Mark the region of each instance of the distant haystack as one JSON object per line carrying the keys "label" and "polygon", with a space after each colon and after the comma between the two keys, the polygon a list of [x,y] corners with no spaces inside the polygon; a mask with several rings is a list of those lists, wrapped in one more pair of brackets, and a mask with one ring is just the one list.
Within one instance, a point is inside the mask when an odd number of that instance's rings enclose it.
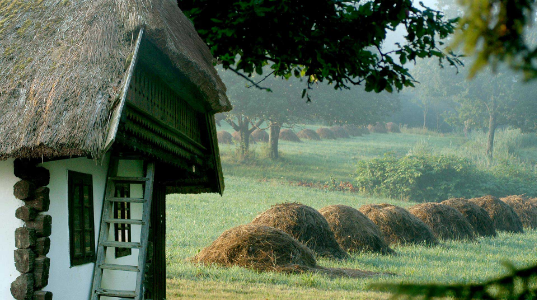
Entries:
{"label": "distant haystack", "polygon": [[388,132],[393,133],[399,133],[401,132],[399,126],[396,124],[392,122],[388,122],[386,125],[386,128]]}
{"label": "distant haystack", "polygon": [[537,204],[532,203],[526,196],[522,195],[514,195],[499,199],[506,203],[516,212],[520,219],[524,228],[537,229]]}
{"label": "distant haystack", "polygon": [[446,205],[458,210],[466,219],[470,223],[474,229],[477,235],[485,237],[490,236],[495,237],[497,234],[492,220],[486,210],[467,200],[462,198],[451,198],[440,203]]}
{"label": "distant haystack", "polygon": [[522,223],[519,217],[513,209],[509,205],[495,197],[489,195],[479,198],[475,198],[468,200],[471,202],[481,207],[486,210],[492,220],[497,231],[503,231],[519,233],[523,233],[523,228]]}
{"label": "distant haystack", "polygon": [[300,138],[295,134],[295,132],[289,129],[283,129],[280,131],[279,138],[282,140],[293,142],[301,142]]}
{"label": "distant haystack", "polygon": [[326,128],[318,128],[316,131],[316,132],[322,140],[323,139],[328,139],[332,140],[337,138],[336,137],[332,131],[330,129]]}
{"label": "distant haystack", "polygon": [[318,254],[322,256],[337,258],[339,259],[347,257],[347,253],[341,248],[335,239],[334,234],[325,218],[316,210],[308,206],[297,203],[284,203],[275,205],[266,211],[258,215],[251,223],[257,225],[270,226],[284,231],[303,243]]}
{"label": "distant haystack", "polygon": [[388,132],[384,123],[377,122],[375,125],[371,124],[367,127],[369,131],[369,132],[374,133],[386,133]]}
{"label": "distant haystack", "polygon": [[411,214],[406,210],[400,207],[389,204],[370,204],[362,206],[359,210],[377,225],[382,232],[388,244],[421,244],[434,245],[438,244],[438,241],[431,230],[423,221]]}
{"label": "distant haystack", "polygon": [[437,203],[421,203],[410,208],[409,212],[420,219],[429,226],[438,239],[449,240],[473,240],[475,236],[473,227],[459,211],[449,206]]}
{"label": "distant haystack", "polygon": [[335,134],[336,138],[350,138],[349,134],[346,129],[340,126],[334,126],[329,129]]}
{"label": "distant haystack", "polygon": [[396,254],[387,244],[378,226],[369,219],[363,214],[357,210],[351,207],[343,205],[332,205],[320,209],[319,212],[324,216],[335,235],[336,239],[341,247],[348,252],[369,252],[385,254]]}
{"label": "distant haystack", "polygon": [[218,143],[223,144],[232,144],[233,140],[233,138],[231,134],[229,132],[225,131],[218,131],[217,134]]}
{"label": "distant haystack", "polygon": [[319,140],[321,139],[318,134],[314,131],[310,129],[303,129],[297,133],[297,136],[301,139],[315,140]]}
{"label": "distant haystack", "polygon": [[269,141],[269,135],[265,130],[257,129],[253,131],[251,135],[251,139],[252,139],[256,142],[261,142],[265,143]]}
{"label": "distant haystack", "polygon": [[347,130],[348,134],[353,137],[358,136],[362,136],[362,129],[359,127],[355,125],[350,125],[348,124],[343,126],[344,129]]}

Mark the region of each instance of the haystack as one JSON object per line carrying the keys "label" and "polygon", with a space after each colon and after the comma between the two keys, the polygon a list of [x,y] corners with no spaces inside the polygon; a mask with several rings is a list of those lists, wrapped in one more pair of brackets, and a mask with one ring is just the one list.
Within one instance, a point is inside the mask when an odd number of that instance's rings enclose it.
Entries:
{"label": "haystack", "polygon": [[318,273],[332,277],[339,277],[360,278],[376,276],[381,274],[372,272],[354,269],[332,268],[325,268],[318,265],[312,251],[304,245],[286,233],[273,227],[248,224],[227,230],[209,246],[205,248],[191,260],[195,263],[200,263],[208,265],[215,264],[228,267],[237,266],[253,269],[259,271],[273,271],[289,273],[298,273],[309,272]]}
{"label": "haystack", "polygon": [[434,234],[438,239],[451,240],[473,240],[475,236],[473,227],[459,211],[449,206],[437,203],[424,203],[413,206],[409,210],[410,213],[417,217],[430,227]]}
{"label": "haystack", "polygon": [[352,252],[367,252],[380,253],[385,255],[395,253],[387,244],[378,226],[359,211],[351,207],[343,205],[332,205],[320,209],[319,212],[324,216],[333,232],[338,243],[345,251]]}
{"label": "haystack", "polygon": [[295,134],[295,132],[289,129],[283,129],[280,131],[279,138],[282,140],[294,142],[301,142],[300,138]]}
{"label": "haystack", "polygon": [[354,137],[357,136],[362,136],[362,129],[359,127],[355,125],[350,125],[348,124],[343,126],[343,128],[347,131],[349,135]]}
{"label": "haystack", "polygon": [[388,132],[393,133],[399,133],[401,132],[399,126],[396,124],[392,122],[388,122],[386,125],[386,128]]}
{"label": "haystack", "polygon": [[217,134],[218,143],[223,144],[232,144],[233,137],[232,136],[229,132],[225,131],[218,131]]}
{"label": "haystack", "polygon": [[330,129],[326,128],[321,128],[323,127],[316,129],[316,132],[322,140],[323,139],[336,139],[336,137],[333,132]]}
{"label": "haystack", "polygon": [[297,203],[285,203],[275,205],[266,211],[260,214],[251,222],[252,224],[269,226],[277,228],[289,234],[307,246],[321,256],[330,257],[341,259],[347,257],[347,253],[339,246],[329,225],[325,218],[316,210],[308,206]]}
{"label": "haystack", "polygon": [[[239,131],[236,131],[232,133],[232,137],[233,141],[237,142],[241,142],[241,136]],[[255,144],[256,143],[255,140],[252,139],[250,135],[249,143],[251,144]]]}
{"label": "haystack", "polygon": [[359,210],[377,225],[382,232],[386,241],[389,245],[396,244],[421,244],[434,245],[438,244],[438,241],[431,230],[423,221],[411,214],[406,210],[400,207],[388,204],[370,204],[362,206]]}
{"label": "haystack", "polygon": [[516,212],[520,219],[524,228],[537,229],[537,204],[532,203],[526,196],[522,195],[514,195],[499,199],[506,203]]}
{"label": "haystack", "polygon": [[330,129],[334,134],[336,137],[337,138],[350,138],[350,136],[346,129],[340,126],[332,126],[334,127],[330,127]]}
{"label": "haystack", "polygon": [[449,206],[459,211],[473,227],[475,231],[476,235],[485,237],[489,236],[493,237],[497,235],[493,222],[486,210],[467,200],[462,198],[451,198],[440,203]]}
{"label": "haystack", "polygon": [[316,140],[320,140],[320,138],[318,134],[314,131],[310,129],[303,129],[297,133],[297,136],[301,139]]}
{"label": "haystack", "polygon": [[374,126],[373,124],[368,125],[368,129],[370,133],[386,133],[388,132],[384,123],[377,122]]}
{"label": "haystack", "polygon": [[257,129],[253,131],[251,135],[251,139],[256,142],[261,142],[265,143],[269,141],[269,135],[265,130],[259,129]]}
{"label": "haystack", "polygon": [[509,205],[495,197],[489,195],[479,198],[475,198],[468,200],[471,202],[481,207],[486,210],[492,220],[497,231],[503,231],[519,233],[523,233],[523,228],[522,223],[519,217],[513,209]]}
{"label": "haystack", "polygon": [[288,234],[280,230],[266,226],[248,224],[239,226],[226,231],[209,246],[205,248],[194,257],[193,261],[198,263],[211,264],[218,264],[224,266],[232,266],[234,265],[253,269],[261,271],[280,271],[305,270],[309,268],[315,268],[317,265],[313,252]]}

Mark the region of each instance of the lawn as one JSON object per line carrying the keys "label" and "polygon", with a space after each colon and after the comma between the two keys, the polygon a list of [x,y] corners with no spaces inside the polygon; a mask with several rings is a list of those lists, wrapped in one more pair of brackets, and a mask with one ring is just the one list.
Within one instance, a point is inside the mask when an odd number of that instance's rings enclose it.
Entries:
{"label": "lawn", "polygon": [[[318,209],[330,204],[343,204],[358,208],[364,204],[385,202],[406,207],[416,203],[367,196],[354,193],[333,191],[289,185],[289,181],[326,182],[332,177],[337,180],[352,181],[352,174],[356,161],[381,156],[389,151],[402,156],[425,142],[432,150],[443,151],[447,148],[457,148],[465,143],[464,137],[455,135],[374,134],[361,137],[332,141],[293,143],[281,142],[282,159],[275,163],[261,157],[262,145],[256,145],[257,161],[249,163],[237,163],[233,155],[235,146],[222,146],[221,150],[226,186],[224,196],[211,194],[197,195],[169,195],[167,199],[167,257],[168,299],[386,299],[390,295],[367,290],[368,284],[375,282],[475,282],[500,275],[506,272],[501,263],[508,260],[518,266],[524,266],[537,262],[537,231],[528,231],[523,234],[501,234],[495,238],[482,238],[472,243],[446,242],[436,247],[407,246],[394,248],[401,255],[387,257],[371,254],[354,255],[346,261],[319,260],[319,264],[323,266],[365,269],[373,271],[395,273],[395,276],[381,276],[371,279],[330,278],[311,274],[291,275],[272,273],[261,273],[239,268],[228,269],[214,266],[201,266],[192,264],[187,260],[219,236],[223,231],[238,225],[248,223],[258,214],[276,203],[289,202],[300,202]],[[533,158],[529,149],[534,146],[528,144],[528,148],[521,149],[525,159]]]}

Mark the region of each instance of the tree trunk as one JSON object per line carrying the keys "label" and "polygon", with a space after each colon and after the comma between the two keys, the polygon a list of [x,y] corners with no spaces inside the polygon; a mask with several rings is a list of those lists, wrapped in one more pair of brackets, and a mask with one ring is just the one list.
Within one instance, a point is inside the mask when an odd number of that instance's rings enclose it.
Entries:
{"label": "tree trunk", "polygon": [[423,113],[423,128],[424,130],[428,127],[426,125],[428,110],[428,108],[424,108]]}
{"label": "tree trunk", "polygon": [[493,150],[494,142],[495,130],[497,126],[496,121],[496,112],[494,109],[493,111],[489,113],[489,126],[488,137],[486,153],[490,163],[493,159]]}
{"label": "tree trunk", "polygon": [[250,141],[249,143],[250,136],[250,132],[248,127],[249,121],[245,120],[244,120],[240,127],[239,133],[240,135],[240,155],[242,159],[246,158],[248,155],[249,151],[249,147]]}
{"label": "tree trunk", "polygon": [[270,149],[269,156],[271,159],[275,159],[279,158],[278,147],[279,135],[281,127],[280,123],[270,121],[270,128],[269,139]]}

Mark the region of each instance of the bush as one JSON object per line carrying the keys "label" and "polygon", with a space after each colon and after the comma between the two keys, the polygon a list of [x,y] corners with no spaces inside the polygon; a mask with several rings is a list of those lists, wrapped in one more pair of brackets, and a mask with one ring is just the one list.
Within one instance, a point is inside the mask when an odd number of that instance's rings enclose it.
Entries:
{"label": "bush", "polygon": [[469,160],[449,155],[410,155],[399,158],[389,154],[381,158],[359,162],[357,168],[357,185],[360,190],[370,194],[405,200],[424,202],[439,201],[456,197],[472,197],[482,195],[485,191],[483,190],[485,175],[474,166]]}

